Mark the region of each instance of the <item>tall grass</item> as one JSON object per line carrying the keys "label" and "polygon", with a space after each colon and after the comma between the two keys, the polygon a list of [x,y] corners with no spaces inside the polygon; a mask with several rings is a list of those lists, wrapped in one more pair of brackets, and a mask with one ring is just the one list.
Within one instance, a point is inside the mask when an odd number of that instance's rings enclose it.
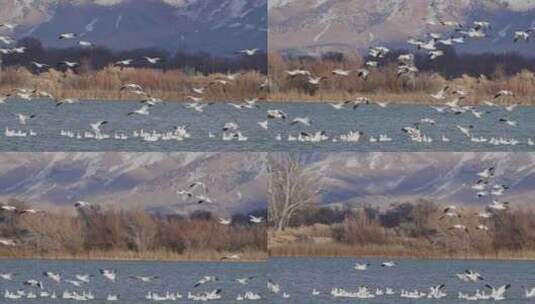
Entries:
{"label": "tall grass", "polygon": [[[479,104],[486,100],[493,100],[494,95],[501,90],[512,90],[518,98],[497,100],[497,103],[510,103],[535,104],[535,76],[530,70],[524,70],[511,76],[506,75],[499,65],[492,77],[463,75],[458,77],[449,79],[431,71],[422,71],[413,77],[402,76],[398,77],[396,64],[392,62],[378,68],[370,68],[370,74],[366,81],[358,76],[356,72],[362,66],[363,60],[355,56],[345,56],[336,60],[321,58],[289,58],[276,54],[269,54],[269,74],[273,83],[269,100],[278,101],[342,101],[351,100],[356,97],[365,96],[374,100],[407,103],[420,103],[431,104],[444,102],[432,99],[429,95],[437,92],[446,85],[450,86],[452,90],[459,89],[466,90],[469,94],[464,103],[469,104]],[[285,71],[293,69],[304,69],[310,71],[313,76],[326,78],[317,86],[309,84],[307,77],[289,77]],[[343,77],[331,75],[334,69],[344,69],[352,72],[349,76]]]}
{"label": "tall grass", "polygon": [[37,89],[49,92],[57,98],[71,98],[105,100],[126,100],[139,99],[140,97],[126,91],[119,91],[122,85],[128,83],[136,83],[142,86],[149,95],[168,101],[185,101],[188,95],[193,95],[192,88],[207,87],[202,97],[208,101],[242,101],[247,98],[265,97],[265,93],[260,89],[260,85],[264,80],[265,76],[255,71],[242,72],[235,81],[231,81],[229,85],[225,86],[213,82],[219,79],[226,79],[226,74],[213,74],[209,75],[197,74],[187,74],[180,70],[164,70],[145,68],[130,68],[122,69],[109,66],[103,69],[96,71],[89,70],[78,73],[74,73],[70,70],[64,73],[53,69],[39,74],[33,74],[23,67],[10,67],[1,72],[0,83],[0,92],[6,94],[12,92],[17,88]]}

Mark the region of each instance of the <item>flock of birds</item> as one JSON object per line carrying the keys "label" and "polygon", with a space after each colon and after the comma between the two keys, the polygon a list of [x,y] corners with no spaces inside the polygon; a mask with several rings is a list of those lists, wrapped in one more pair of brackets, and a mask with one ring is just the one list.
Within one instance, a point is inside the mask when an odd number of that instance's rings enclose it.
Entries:
{"label": "flock of birds", "polygon": [[[274,136],[275,141],[320,143],[327,142],[359,143],[364,141],[370,143],[391,143],[396,135],[399,140],[406,140],[410,142],[429,144],[435,141],[446,143],[453,141],[448,134],[437,135],[439,139],[425,133],[430,129],[448,123],[439,121],[430,117],[417,118],[412,125],[400,126],[400,134],[372,134],[356,129],[340,134],[330,134],[325,130],[313,131],[314,121],[308,116],[298,116],[292,117],[286,112],[271,105],[265,111],[265,120],[256,121],[256,129],[248,125],[247,129],[240,127],[240,122],[236,119],[223,123],[218,129],[214,128],[206,133],[209,139],[219,139],[223,141],[247,142],[251,136],[258,137],[264,132],[269,136]],[[136,129],[132,131],[108,131],[104,129],[112,123],[106,119],[89,123],[87,130],[59,130],[59,136],[78,140],[111,140],[122,141],[132,139],[137,139],[143,142],[174,141],[181,142],[192,138],[191,125],[179,125],[170,130],[152,130]],[[504,134],[508,134],[520,126],[519,122],[510,118],[510,114],[515,111],[517,105],[500,106],[495,102],[485,101],[485,108],[459,105],[462,98],[468,94],[462,90],[452,90],[445,86],[441,91],[431,96],[436,99],[446,99],[448,94],[460,96],[451,101],[445,102],[444,106],[430,106],[430,111],[446,116],[472,115],[476,119],[483,119],[485,115],[495,112],[502,113],[495,123],[504,126]],[[456,125],[450,129],[471,142],[496,146],[502,145],[509,146],[523,145],[535,147],[535,141],[531,138],[518,139],[512,136],[479,136],[477,126],[471,125]],[[39,118],[39,113],[15,113],[13,118],[25,130],[6,127],[4,133],[5,137],[34,137],[40,134],[30,127],[32,121]],[[328,107],[338,111],[346,109],[355,110],[360,107],[374,104],[369,98],[361,97],[351,101],[328,104]],[[142,100],[142,106],[127,113],[127,117],[148,117],[151,109],[162,101],[153,97]],[[256,111],[265,106],[258,103],[258,99],[248,99],[241,103],[229,103],[229,106],[238,111]],[[49,93],[41,91],[30,91],[20,88],[15,95],[20,100],[32,100],[32,95],[53,98]],[[215,103],[205,103],[196,99],[196,101],[184,104],[184,109],[200,114]],[[127,83],[121,89],[146,94],[138,84]],[[503,90],[496,93],[495,100],[511,98],[515,93]],[[287,136],[280,132],[268,132],[274,123],[279,128],[287,124]],[[57,105],[72,104],[77,101],[69,99],[56,101]],[[379,109],[388,107],[387,103],[375,103]],[[194,88],[194,92],[203,92],[202,88]],[[6,99],[0,99],[0,103],[5,103]],[[482,127],[481,131],[489,131]],[[189,96],[199,98],[203,97]]]}
{"label": "flock of birds", "polygon": [[[59,272],[46,271],[41,274],[44,279],[35,278],[21,281],[21,288],[13,291],[5,289],[3,295],[6,300],[54,299],[69,301],[121,301],[121,295],[109,293],[107,295],[99,297],[94,291],[91,291],[91,283],[99,278],[112,286],[116,285],[120,280],[130,280],[129,285],[153,285],[162,279],[154,275],[128,275],[121,278],[120,274],[114,269],[99,269],[98,274],[82,273],[71,275],[66,275]],[[148,301],[161,302],[178,301],[182,300],[207,302],[205,301],[221,300],[223,297],[223,289],[215,287],[211,288],[208,286],[215,285],[222,280],[214,275],[206,275],[196,281],[192,282],[192,289],[185,294],[175,291],[158,292],[150,291],[147,292],[144,299]],[[259,300],[263,298],[261,294],[252,290],[247,290],[235,296],[236,301]],[[232,283],[244,288],[253,280],[260,280],[255,276],[246,276],[232,279]],[[14,272],[4,272],[0,274],[0,280],[9,281],[13,281],[17,279],[18,274]],[[45,288],[46,283],[52,283],[51,287]],[[207,288],[207,291],[197,291],[202,288]],[[61,287],[63,291],[57,292]]]}
{"label": "flock of birds", "polygon": [[[386,301],[394,301],[395,297],[402,299],[413,300],[422,299],[433,300],[447,298],[453,298],[447,292],[445,283],[440,285],[430,286],[427,290],[417,289],[411,290],[390,288],[392,287],[372,288],[365,286],[359,286],[354,290],[336,287],[326,291],[320,291],[314,287],[310,293],[312,297],[325,296],[329,296],[333,299],[340,298],[367,299],[383,298]],[[493,286],[487,283],[482,288],[476,289],[473,293],[457,292],[457,299],[461,301],[480,301],[489,300],[498,301],[507,300],[506,296],[512,285],[508,284],[497,286]],[[462,281],[465,285],[469,286],[484,282],[485,278],[478,272],[467,268],[464,272],[455,274],[456,278]],[[281,284],[269,278],[268,283],[268,291],[285,299],[289,299],[293,296],[281,288]],[[369,271],[372,266],[368,263],[356,263],[353,268],[356,272],[362,272]],[[535,287],[531,288],[523,286],[525,299],[535,299]],[[394,261],[387,261],[380,264],[382,268],[394,268],[399,265]]]}
{"label": "flock of birds", "polygon": [[[510,186],[500,183],[496,174],[496,166],[491,166],[477,173],[477,180],[469,186],[475,191],[478,198],[488,198],[490,202],[483,210],[476,212],[477,222],[461,222],[464,218],[459,207],[453,205],[443,208],[441,219],[457,219],[456,223],[449,222],[448,230],[461,232],[469,235],[475,231],[488,233],[492,230],[485,222],[496,217],[499,224],[501,222],[500,217],[502,212],[508,212],[511,203],[504,201],[499,201],[498,198],[504,195],[506,191],[510,190]],[[367,299],[398,296],[407,299],[439,299],[448,297],[445,284],[432,286],[427,290],[411,290],[401,289],[397,291],[393,288],[380,288],[372,289],[362,285],[355,290],[347,290],[343,288],[333,288],[327,293],[334,298],[350,298]],[[459,300],[468,301],[494,300],[499,301],[506,299],[506,293],[512,285],[493,286],[485,284],[485,289],[478,289],[473,293],[458,292],[457,296]],[[468,269],[463,272],[456,274],[456,278],[468,284],[481,282],[485,280],[482,274],[474,270]],[[287,292],[283,292],[279,284],[271,280],[268,283],[268,289],[275,294],[281,294],[282,298],[288,298],[292,296]],[[354,264],[353,269],[358,272],[367,271],[373,266],[369,263],[358,263]],[[535,299],[535,288],[524,288],[526,299]],[[385,261],[379,265],[384,269],[397,267],[398,263],[394,261]],[[314,288],[311,293],[315,298],[323,293]]]}
{"label": "flock of birds", "polygon": [[[184,189],[180,189],[175,192],[181,199],[193,204],[199,205],[206,204],[215,204],[214,200],[209,196],[209,190],[205,183],[201,182],[194,182]],[[249,215],[249,223],[254,224],[260,224],[265,222],[265,219],[261,216]],[[232,225],[232,219],[230,218],[219,217],[218,222],[222,225]],[[231,256],[223,259],[236,259],[236,257]],[[238,192],[238,198],[242,195]]]}
{"label": "flock of birds", "polygon": [[[438,102],[442,101],[443,105],[430,107],[433,112],[448,115],[472,115],[474,120],[483,119],[487,114],[495,112],[501,113],[494,124],[503,124],[505,133],[492,136],[477,135],[477,127],[473,124],[452,126],[451,131],[461,133],[469,142],[497,146],[513,146],[520,145],[535,146],[535,141],[531,138],[516,138],[508,135],[511,128],[519,127],[520,123],[509,116],[518,106],[511,101],[516,97],[514,92],[507,90],[501,90],[495,93],[494,100],[486,100],[481,103],[487,107],[478,107],[462,105],[463,100],[470,94],[465,88],[446,86],[429,97]],[[274,141],[301,142],[335,142],[356,143],[364,141],[384,144],[393,141],[398,134],[381,133],[375,134],[367,134],[358,129],[350,130],[342,134],[330,134],[325,130],[313,130],[315,124],[310,116],[291,116],[283,110],[271,105],[265,109],[265,120],[257,121],[257,130],[248,125],[249,130],[243,130],[237,120],[229,121],[207,133],[208,138],[218,138],[224,141],[236,141],[243,142],[265,130],[269,129],[275,120],[287,122],[289,132],[274,134]],[[115,131],[105,132],[104,127],[112,125],[110,121],[104,119],[90,123],[86,130],[61,129],[58,136],[79,140],[118,140],[139,139],[143,142],[174,141],[183,141],[193,137],[188,125],[177,126],[172,130],[152,130],[138,129],[131,131]],[[407,42],[428,53],[430,61],[444,55],[439,46],[464,43],[467,38],[476,39],[485,37],[492,28],[488,22],[476,20],[470,28],[454,21],[440,21],[440,25],[455,30],[450,38],[440,33],[428,33],[429,40],[410,38]],[[434,138],[426,132],[426,128],[444,124],[449,126],[447,121],[442,122],[428,117],[422,117],[409,126],[399,126],[410,142],[429,144],[435,142],[449,143],[453,140],[446,134],[439,134]],[[138,83],[126,83],[117,90],[125,91],[141,98],[141,106],[132,109],[124,114],[137,120],[150,115],[153,108],[164,101],[162,99],[152,96]],[[34,89],[20,88],[0,97],[0,104],[11,98],[24,101],[30,101],[36,98],[53,100],[57,107],[76,103],[80,101],[73,98],[58,99],[48,92]],[[5,128],[4,136],[9,137],[38,137],[40,130],[36,131],[30,127],[33,120],[41,118],[39,113],[13,113],[13,117],[24,130]],[[204,95],[207,87],[192,87],[183,108],[200,114],[215,103],[205,101]],[[370,69],[380,66],[382,61],[391,51],[382,45],[370,48],[369,57],[364,66],[355,72],[365,81],[370,73]],[[388,102],[373,101],[366,97],[357,97],[344,102],[327,104],[334,110],[353,109],[366,105],[375,105],[379,108],[387,108]],[[399,55],[398,77],[409,76],[418,73],[413,52]],[[290,78],[305,77],[310,85],[319,86],[326,76],[314,76],[310,71],[302,69],[285,71]],[[261,108],[256,97],[237,103],[227,103],[233,108],[239,111],[256,110]],[[231,86],[240,76],[239,72],[212,81],[208,86]],[[515,32],[514,42],[521,40],[528,41],[533,29]],[[332,77],[348,77],[353,71],[337,68],[332,71]],[[62,33],[57,37],[61,40],[75,40],[80,37],[75,33]],[[132,57],[115,62],[117,66],[126,67],[131,65],[136,61]],[[257,53],[260,49],[248,49],[238,52],[246,56],[251,56]],[[14,43],[14,39],[7,36],[0,36],[0,42],[8,45]],[[269,89],[271,82],[267,77],[259,86],[259,90]],[[30,63],[40,70],[50,68],[49,64],[34,62]],[[66,60],[60,63],[70,68],[75,68],[79,63]],[[77,39],[78,46],[91,47],[93,43]],[[152,65],[158,63],[161,59],[147,57],[143,59]],[[19,53],[14,49],[2,49],[5,54]],[[1,27],[12,29],[17,25],[4,23]]]}

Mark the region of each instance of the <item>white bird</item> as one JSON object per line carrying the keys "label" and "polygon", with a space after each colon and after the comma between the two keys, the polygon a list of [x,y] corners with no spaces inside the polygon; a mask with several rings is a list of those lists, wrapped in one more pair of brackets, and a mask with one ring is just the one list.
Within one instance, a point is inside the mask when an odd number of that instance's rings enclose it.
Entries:
{"label": "white bird", "polygon": [[151,57],[145,56],[144,58],[148,63],[152,64],[156,64],[161,61],[161,58],[157,57]]}
{"label": "white bird", "polygon": [[89,283],[90,281],[90,277],[92,277],[91,275],[87,274],[77,274],[76,273],[75,278],[78,280],[85,283]]}
{"label": "white bird", "polygon": [[59,273],[49,272],[51,271],[46,271],[42,273],[44,276],[49,278],[59,284],[61,280],[61,275]]}
{"label": "white bird", "polygon": [[498,211],[507,210],[509,206],[509,202],[499,202],[495,200],[491,203],[493,204],[488,205],[488,208],[491,209],[496,210]]}
{"label": "white bird", "polygon": [[380,265],[383,267],[387,267],[389,268],[397,266],[397,264],[393,261],[386,261],[388,262],[384,262]]}
{"label": "white bird", "polygon": [[63,33],[59,35],[58,39],[73,39],[77,37],[78,35],[74,33]]}
{"label": "white bird", "polygon": [[13,31],[18,25],[17,24],[9,23],[1,23],[0,26],[0,28],[4,27],[8,29],[9,30]]}
{"label": "white bird", "polygon": [[510,96],[514,97],[515,95],[512,91],[506,90],[502,90],[498,92],[494,97],[494,99],[495,99],[505,96]]}
{"label": "white bird", "polygon": [[267,113],[267,118],[270,119],[285,119],[288,117],[286,113],[280,110],[268,110]]}
{"label": "white bird", "polygon": [[116,280],[117,274],[115,270],[107,269],[100,269],[99,272],[106,278],[112,282],[115,282]]}
{"label": "white bird", "polygon": [[263,217],[256,217],[252,215],[249,215],[249,222],[254,223],[256,224],[261,223],[264,221]]}
{"label": "white bird", "polygon": [[208,283],[210,282],[214,282],[220,280],[215,276],[205,276],[199,280],[193,287],[197,287]]}
{"label": "white bird", "polygon": [[120,60],[116,62],[115,63],[116,66],[123,66],[123,67],[131,65],[133,63],[133,59],[123,59],[125,60]]}
{"label": "white bird", "polygon": [[261,121],[256,123],[262,128],[266,130],[268,129],[268,125],[269,121],[268,120],[264,120],[266,121]]}
{"label": "white bird", "polygon": [[22,125],[26,125],[27,121],[36,117],[36,116],[32,114],[33,115],[16,114],[18,118],[19,123]]}
{"label": "white bird", "polygon": [[156,276],[131,276],[131,278],[136,279],[144,283],[149,283],[153,281],[158,279],[158,277]]}
{"label": "white bird", "polygon": [[367,270],[370,265],[368,264],[364,264],[356,263],[354,267],[355,270],[363,271]]}
{"label": "white bird", "polygon": [[297,117],[292,120],[291,125],[302,124],[306,126],[310,126],[311,125],[311,121],[309,117]]}
{"label": "white bird", "polygon": [[348,76],[350,73],[350,71],[341,69],[336,69],[332,71],[332,74],[338,76]]}
{"label": "white bird", "polygon": [[12,247],[17,245],[15,241],[11,239],[0,238],[0,245],[5,246]]}
{"label": "white bird", "polygon": [[79,41],[78,44],[83,47],[91,47],[94,45],[90,42],[86,41],[81,40],[83,41]]}
{"label": "white bird", "polygon": [[143,105],[142,107],[138,109],[128,113],[127,115],[130,116],[135,114],[147,116],[148,115],[150,115],[149,108],[150,110],[150,105],[146,104],[148,105]]}
{"label": "white bird", "polygon": [[250,281],[256,277],[252,276],[249,276],[251,277],[237,278],[235,281],[242,285],[247,285],[249,282]]}
{"label": "white bird", "polygon": [[446,98],[446,94],[449,89],[449,86],[444,86],[440,91],[435,94],[431,94],[431,97],[438,100],[442,100]]}
{"label": "white bird", "polygon": [[98,121],[98,122],[90,124],[91,129],[96,133],[100,134],[101,131],[100,128],[101,127],[106,124],[108,124],[108,121]]}
{"label": "white bird", "polygon": [[259,50],[258,48],[253,48],[255,49],[246,49],[240,50],[240,53],[248,56],[252,56],[256,54]]}
{"label": "white bird", "polygon": [[468,137],[471,137],[471,129],[473,129],[473,126],[471,125],[467,127],[462,126],[458,125],[457,126],[457,127],[461,133]]}
{"label": "white bird", "polygon": [[268,279],[267,287],[269,291],[275,294],[277,294],[279,293],[281,289],[279,284],[275,282],[270,279]]}
{"label": "white bird", "polygon": [[484,286],[488,288],[491,290],[491,294],[490,297],[497,301],[506,299],[505,298],[505,293],[511,286],[510,284],[504,285],[497,288],[490,286],[492,285],[487,284]]}
{"label": "white bird", "polygon": [[78,66],[80,64],[76,62],[70,62],[72,61],[63,60],[65,61],[61,61],[60,64],[67,66],[69,68],[73,68]]}
{"label": "white bird", "polygon": [[230,225],[232,223],[232,219],[228,218],[230,219],[223,218],[219,217],[221,218],[218,218],[218,222],[223,225]]}
{"label": "white bird", "polygon": [[10,273],[0,273],[0,278],[4,280],[9,280],[9,281],[13,280],[16,275],[16,273],[8,272]]}

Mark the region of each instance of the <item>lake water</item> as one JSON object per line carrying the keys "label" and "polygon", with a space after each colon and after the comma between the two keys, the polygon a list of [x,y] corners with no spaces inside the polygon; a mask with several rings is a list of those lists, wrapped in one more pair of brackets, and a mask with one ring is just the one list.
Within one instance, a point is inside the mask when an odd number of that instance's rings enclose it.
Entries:
{"label": "lake water", "polygon": [[[281,291],[289,294],[291,298],[285,299],[278,295],[271,303],[355,303],[356,301],[370,303],[464,303],[468,301],[458,300],[458,291],[473,295],[477,289],[485,290],[484,285],[500,286],[504,284],[511,284],[511,288],[506,293],[506,299],[500,303],[533,303],[535,298],[526,299],[522,286],[535,287],[535,262],[509,261],[407,260],[395,260],[398,265],[392,268],[384,268],[379,265],[386,260],[371,258],[275,258],[270,260],[268,277],[281,285]],[[365,286],[375,291],[377,287],[383,290],[388,287],[394,289],[395,295],[385,296],[363,300],[347,298],[334,298],[329,294],[331,289],[335,287],[353,291],[359,286]],[[447,297],[438,300],[420,299],[402,299],[399,294],[401,289],[412,291],[416,289],[423,292],[429,292],[429,287],[444,284]],[[455,274],[463,272],[468,269],[478,271],[485,279],[477,283],[466,283],[457,278]],[[363,263],[370,263],[369,269],[365,271],[358,271],[353,269],[356,262]],[[311,295],[314,288],[322,293],[316,296]]]}
{"label": "lake water", "polygon": [[[386,108],[371,105],[355,109],[334,110],[329,104],[305,103],[260,103],[260,109],[238,110],[223,102],[206,108],[202,114],[186,108],[181,103],[164,103],[152,107],[149,116],[127,116],[126,114],[140,107],[140,102],[104,102],[90,101],[58,107],[51,101],[35,100],[30,102],[11,100],[0,106],[0,150],[5,151],[157,151],[219,151],[370,151],[535,151],[535,146],[526,144],[530,138],[535,142],[535,107],[519,107],[510,113],[498,108],[481,107],[477,110],[491,112],[478,119],[469,113],[459,115],[439,113],[426,106],[402,105],[391,105]],[[182,141],[171,140],[146,141],[134,136],[134,131],[157,132],[168,132],[178,125],[186,125],[191,137]],[[262,129],[256,122],[265,121],[267,109],[279,109],[285,111],[292,118],[309,116],[312,122],[311,126],[295,125],[291,126],[288,121],[270,120],[268,130]],[[436,125],[422,124],[423,133],[434,140],[430,143],[419,143],[411,141],[401,128],[412,125],[424,118],[436,120]],[[129,139],[77,139],[76,135],[91,131],[90,124],[103,120],[110,122],[102,128],[102,132],[111,136],[125,134]],[[474,142],[459,131],[457,125],[465,126],[474,125],[472,133],[476,140],[482,137],[490,141],[491,137],[518,140],[518,145],[492,145],[487,142]],[[222,141],[221,136],[223,124],[237,120],[243,135],[247,137],[247,141]],[[288,141],[288,135],[296,136],[303,132],[325,131],[329,139],[320,143]],[[339,136],[358,130],[366,135],[357,143],[340,142]],[[17,137],[6,137],[5,128],[15,131],[34,131],[37,136]],[[26,126],[20,126],[15,113],[34,114],[37,118],[29,120]],[[387,135],[393,141],[369,142],[370,137],[378,138],[382,134]],[[512,127],[499,122],[500,118],[517,121],[519,127]],[[60,135],[62,130],[73,134],[75,138]],[[445,143],[441,139],[443,135],[451,140]],[[278,134],[282,140],[276,140]],[[211,132],[215,137],[209,138]]]}
{"label": "lake water", "polygon": [[[182,262],[121,262],[85,261],[0,260],[0,272],[14,272],[18,274],[13,281],[9,281],[0,279],[0,303],[72,303],[72,300],[52,299],[45,298],[9,300],[4,298],[4,290],[14,292],[21,288],[28,292],[33,289],[23,286],[23,282],[30,279],[42,280],[44,287],[43,291],[55,291],[59,298],[65,290],[72,292],[92,291],[96,300],[91,302],[103,303],[109,294],[120,296],[120,300],[112,303],[126,303],[130,304],[143,303],[150,303],[144,298],[149,291],[164,295],[167,291],[181,294],[185,297],[177,302],[184,303],[192,303],[187,297],[188,292],[198,293],[221,288],[222,299],[212,301],[218,303],[235,303],[237,295],[246,291],[251,291],[266,296],[265,263],[220,263]],[[76,287],[65,282],[58,284],[42,275],[43,271],[61,272],[63,280],[75,279],[75,274],[89,274],[94,275],[89,283],[80,288]],[[117,270],[117,279],[114,284],[99,274],[99,268],[113,269]],[[208,275],[217,276],[219,280],[205,284],[196,288],[192,287],[200,278]],[[148,275],[155,275],[160,278],[150,283],[144,283],[129,276]],[[235,279],[255,276],[247,285],[240,285]]]}

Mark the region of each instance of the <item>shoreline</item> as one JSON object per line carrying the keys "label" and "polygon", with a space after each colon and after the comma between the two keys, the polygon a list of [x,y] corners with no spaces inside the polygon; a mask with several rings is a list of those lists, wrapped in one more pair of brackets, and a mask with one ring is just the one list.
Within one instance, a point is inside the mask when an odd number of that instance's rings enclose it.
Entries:
{"label": "shoreline", "polygon": [[[286,100],[277,98],[276,99],[262,100],[258,101],[256,104],[260,106],[265,103],[266,104],[322,104],[327,105],[333,103],[337,103],[347,101],[343,99],[335,99],[337,98],[323,100],[313,99],[290,99]],[[400,98],[395,100],[370,97],[371,101],[387,102],[389,106],[443,106],[445,103],[435,102],[419,102],[410,101],[406,95],[399,95]],[[143,100],[142,98],[138,99],[127,98],[87,97],[81,96],[83,97],[73,97],[79,101],[76,103],[109,102],[116,102],[139,103]],[[236,103],[243,102],[243,100],[225,99],[209,99],[199,102],[202,103],[211,103],[215,104]],[[26,103],[37,102],[55,102],[49,99],[36,98],[29,101],[23,101],[20,99],[14,98],[6,99],[6,103],[13,102],[22,102]],[[182,104],[191,103],[192,101],[188,100],[170,99],[164,99],[160,104]],[[464,102],[462,106],[479,106],[490,107],[480,102]],[[535,102],[530,103],[518,103],[519,107],[535,107]],[[514,103],[509,102],[493,102],[499,107],[507,106]],[[351,109],[351,105],[347,105],[347,109]]]}
{"label": "shoreline", "polygon": [[197,255],[195,254],[170,257],[163,257],[155,255],[153,256],[133,256],[127,257],[123,256],[101,255],[89,256],[91,255],[43,255],[21,256],[8,256],[4,255],[0,256],[0,261],[15,260],[55,261],[89,261],[112,262],[170,262],[168,263],[177,262],[186,262],[197,263],[201,262],[220,263],[261,263],[267,261],[268,257],[267,254],[264,255],[257,251],[256,253],[244,254],[244,256],[238,260],[224,260],[211,258],[206,256],[197,258],[192,256]]}
{"label": "shoreline", "polygon": [[479,260],[482,261],[531,261],[535,262],[535,252],[529,251],[527,255],[521,253],[517,255],[507,255],[502,253],[497,255],[479,255],[473,254],[469,255],[455,254],[451,255],[443,254],[433,254],[429,255],[425,254],[420,255],[412,254],[383,254],[364,252],[361,254],[340,253],[336,254],[316,254],[310,255],[303,253],[271,253],[272,249],[270,249],[270,258],[352,258],[359,259],[374,258],[395,259],[418,260],[448,260],[471,261]]}

